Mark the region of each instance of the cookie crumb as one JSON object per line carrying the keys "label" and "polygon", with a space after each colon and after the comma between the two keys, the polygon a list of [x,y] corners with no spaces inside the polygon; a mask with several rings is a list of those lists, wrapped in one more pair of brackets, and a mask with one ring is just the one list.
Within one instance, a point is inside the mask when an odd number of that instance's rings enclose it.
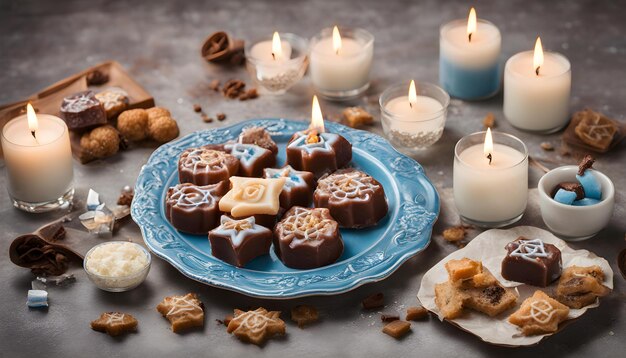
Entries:
{"label": "cookie crumb", "polygon": [[213,79],[209,84],[209,89],[214,90],[212,91],[218,92],[220,89],[220,80],[216,79]]}
{"label": "cookie crumb", "polygon": [[317,308],[313,306],[307,305],[299,305],[291,308],[291,319],[296,322],[299,328],[302,328],[307,325],[316,322],[319,318],[319,314]]}
{"label": "cookie crumb", "polygon": [[382,308],[384,305],[384,294],[379,292],[371,295],[362,300],[362,305],[363,309],[368,309],[366,310]]}
{"label": "cookie crumb", "polygon": [[426,309],[422,306],[412,306],[407,309],[406,320],[409,321],[414,321],[421,320],[427,317],[428,317],[428,310]]}
{"label": "cookie crumb", "polygon": [[400,319],[399,315],[393,314],[381,314],[381,321],[384,322],[390,322],[395,321]]}
{"label": "cookie crumb", "polygon": [[467,232],[465,227],[461,226],[458,226],[450,228],[444,230],[442,235],[445,240],[449,242],[453,242],[455,243],[463,240],[466,236]]}
{"label": "cookie crumb", "polygon": [[400,320],[395,320],[385,325],[382,332],[396,339],[399,339],[406,335],[411,329],[411,324],[408,322]]}
{"label": "cookie crumb", "polygon": [[541,148],[546,151],[553,151],[554,149],[553,145],[551,143],[547,142],[542,142],[540,145]]}

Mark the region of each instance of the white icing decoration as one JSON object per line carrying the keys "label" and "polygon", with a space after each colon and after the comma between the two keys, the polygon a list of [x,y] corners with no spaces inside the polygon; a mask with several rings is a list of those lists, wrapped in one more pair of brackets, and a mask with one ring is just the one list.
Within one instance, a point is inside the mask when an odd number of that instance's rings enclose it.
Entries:
{"label": "white icing decoration", "polygon": [[242,166],[248,168],[254,164],[267,150],[263,148],[253,144],[248,144],[236,143],[232,144],[226,145],[226,149],[230,151],[230,154],[239,159]]}
{"label": "white icing decoration", "polygon": [[185,208],[193,208],[205,205],[212,205],[214,201],[213,188],[208,189],[204,189],[201,187],[193,185],[183,185],[179,184],[175,186],[174,185],[172,195],[168,199],[168,201],[175,201],[174,206]]}
{"label": "white icing decoration", "polygon": [[[263,226],[256,224],[254,216],[239,220],[234,219],[227,216],[221,216],[221,225],[212,230],[213,233],[224,236],[229,236],[234,247],[240,246],[247,235],[259,233],[265,230]],[[237,224],[243,224],[244,230],[237,230],[241,227]]]}
{"label": "white icing decoration", "polygon": [[528,315],[521,316],[521,318],[526,319],[530,318],[541,324],[545,324],[549,322],[552,318],[556,311],[552,305],[546,300],[541,299],[531,302],[530,306],[530,310]]}
{"label": "white icing decoration", "polygon": [[323,240],[319,236],[332,234],[333,230],[333,221],[330,219],[322,217],[316,209],[310,209],[299,207],[297,207],[294,213],[286,218],[281,222],[286,235],[295,235],[290,245],[297,246],[295,245],[305,244],[313,246],[319,246]]}
{"label": "white icing decoration", "polygon": [[520,257],[526,260],[534,262],[536,258],[544,258],[550,256],[546,251],[545,246],[543,241],[539,239],[534,239],[532,240],[522,240],[518,241],[518,247],[510,253],[510,256],[515,257]]}
{"label": "white icing decoration", "polygon": [[264,169],[264,177],[269,179],[282,177],[287,178],[283,187],[283,191],[290,193],[293,187],[303,187],[307,189],[308,185],[304,179],[303,181],[302,175],[307,171],[298,171],[294,169],[289,165],[285,166],[285,167],[277,169],[272,168],[268,168]]}
{"label": "white icing decoration", "polygon": [[184,157],[181,160],[181,165],[186,168],[190,168],[195,173],[203,171],[207,173],[211,171],[227,170],[227,167],[225,163],[226,153],[217,150],[213,150],[202,148],[197,148],[187,153],[183,153]]}
{"label": "white icing decoration", "polygon": [[381,187],[377,184],[375,184],[372,177],[362,172],[354,170],[341,173],[333,174],[321,179],[318,183],[318,190],[327,192],[335,199],[341,202],[346,201],[358,200],[363,201],[368,201],[375,191]]}
{"label": "white icing decoration", "polygon": [[170,309],[166,314],[166,318],[172,315],[176,315],[185,312],[191,312],[197,310],[202,310],[200,306],[196,304],[194,300],[187,299],[186,296],[174,296],[169,298],[168,304],[172,305]]}
{"label": "white icing decoration", "polygon": [[265,314],[263,312],[261,308],[253,311],[248,311],[236,317],[235,319],[239,320],[241,323],[237,330],[243,327],[243,328],[247,329],[254,335],[258,334],[265,330],[267,326],[270,322],[276,322],[276,319],[270,318]]}
{"label": "white icing decoration", "polygon": [[122,324],[125,317],[125,313],[114,312],[112,313],[106,313],[107,320],[105,324],[109,325],[114,324]]}
{"label": "white icing decoration", "polygon": [[318,136],[320,140],[315,143],[306,143],[306,139],[308,138],[308,133],[302,131],[295,133],[299,136],[291,142],[288,146],[288,148],[294,148],[298,147],[303,149],[307,152],[310,153],[314,151],[333,151],[332,145],[337,141],[339,136],[333,133],[319,133]]}

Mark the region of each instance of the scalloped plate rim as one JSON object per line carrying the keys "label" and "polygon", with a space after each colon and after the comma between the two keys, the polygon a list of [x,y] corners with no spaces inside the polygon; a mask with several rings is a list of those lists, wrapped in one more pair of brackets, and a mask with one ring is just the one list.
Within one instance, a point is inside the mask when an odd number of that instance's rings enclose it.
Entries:
{"label": "scalloped plate rim", "polygon": [[[430,189],[433,196],[432,210],[433,215],[423,228],[420,235],[427,236],[425,242],[415,241],[414,245],[407,248],[382,270],[377,270],[371,273],[367,273],[337,288],[327,288],[323,289],[315,287],[310,289],[304,288],[285,293],[279,289],[270,291],[262,290],[257,288],[251,289],[236,285],[221,282],[219,277],[210,278],[190,272],[183,264],[166,253],[162,252],[162,248],[147,239],[148,226],[137,221],[142,221],[141,216],[136,212],[135,199],[131,205],[131,216],[138,225],[145,243],[154,254],[171,265],[187,277],[193,280],[210,286],[235,292],[252,297],[270,299],[289,299],[312,296],[331,296],[348,292],[369,283],[379,282],[389,277],[407,261],[426,249],[432,240],[432,231],[440,213],[440,199],[436,188],[425,174],[421,165],[415,160],[401,153],[384,138],[371,132],[350,128],[334,122],[324,121],[331,126],[344,127],[347,131],[362,132],[381,139],[387,150],[391,149],[398,156],[409,159],[417,170],[418,176],[412,181],[419,182],[425,189]],[[142,193],[138,187],[149,164],[170,147],[198,135],[215,131],[230,131],[236,129],[240,130],[256,122],[299,123],[300,127],[307,121],[282,118],[256,118],[239,122],[229,126],[195,131],[173,141],[165,144],[156,149],[142,167],[135,186],[136,197],[141,197]],[[378,266],[370,267],[364,271],[369,271],[379,267],[382,263]],[[310,273],[312,270],[303,270],[302,273]],[[397,206],[402,206],[402,200]]]}

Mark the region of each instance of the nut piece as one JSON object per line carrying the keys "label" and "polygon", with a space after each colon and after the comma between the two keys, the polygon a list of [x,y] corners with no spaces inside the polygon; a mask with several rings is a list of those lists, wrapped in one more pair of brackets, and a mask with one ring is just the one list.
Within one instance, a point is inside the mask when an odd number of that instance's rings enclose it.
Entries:
{"label": "nut piece", "polygon": [[193,104],[193,108],[194,112],[198,113],[202,111],[202,107],[198,104]]}
{"label": "nut piece", "polygon": [[228,98],[234,99],[239,97],[245,90],[245,86],[246,86],[245,82],[238,80],[233,79],[226,82],[223,87],[222,90],[223,95]]}
{"label": "nut piece", "polygon": [[493,113],[489,112],[485,117],[483,120],[483,124],[484,128],[491,128],[495,127],[495,117]]}
{"label": "nut piece", "polygon": [[382,308],[384,305],[384,294],[382,293],[376,293],[367,297],[362,301],[362,305],[363,309],[375,309]]}
{"label": "nut piece", "polygon": [[373,116],[367,112],[367,111],[360,107],[348,107],[343,110],[342,114],[344,119],[349,126],[353,128],[357,128],[364,125],[371,125],[373,122]]}
{"label": "nut piece", "polygon": [[410,330],[411,324],[408,322],[400,320],[395,320],[385,325],[382,332],[394,338],[399,339],[406,335]]}
{"label": "nut piece", "polygon": [[103,158],[111,156],[118,152],[120,143],[120,139],[118,131],[110,125],[103,125],[105,126],[98,127],[83,135],[80,140],[80,145],[88,158]]}
{"label": "nut piece", "polygon": [[307,305],[298,305],[291,309],[291,319],[298,324],[298,328],[302,328],[307,325],[316,322],[319,318],[319,314],[317,308],[313,306]]}
{"label": "nut piece", "polygon": [[222,121],[226,119],[226,114],[222,113],[218,113],[217,112],[216,117],[218,121]]}
{"label": "nut piece", "polygon": [[254,99],[258,97],[258,93],[256,88],[252,88],[248,90],[240,95],[239,98],[242,102],[243,101],[250,99]]}
{"label": "nut piece", "polygon": [[209,84],[209,89],[210,89],[217,92],[218,91],[219,91],[220,84],[220,80],[218,79],[213,79]]}
{"label": "nut piece", "polygon": [[122,136],[131,141],[141,141],[147,137],[148,119],[147,111],[143,109],[133,109],[122,112],[118,117],[117,128],[122,135]]}
{"label": "nut piece", "polygon": [[108,73],[98,69],[95,70],[90,72],[86,75],[87,86],[99,86],[104,84],[108,82],[109,81],[109,77]]}
{"label": "nut piece", "polygon": [[409,321],[415,321],[423,319],[427,317],[428,317],[428,310],[425,308],[421,306],[418,307],[414,306],[413,307],[409,307],[407,310],[406,320]]}

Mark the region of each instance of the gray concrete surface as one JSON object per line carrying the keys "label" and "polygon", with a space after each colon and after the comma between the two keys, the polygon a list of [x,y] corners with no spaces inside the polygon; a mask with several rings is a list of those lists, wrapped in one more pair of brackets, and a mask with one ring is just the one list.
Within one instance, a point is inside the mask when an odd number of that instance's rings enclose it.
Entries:
{"label": "gray concrete surface", "polygon": [[[615,276],[615,291],[593,310],[555,336],[534,347],[516,349],[495,347],[436,319],[414,323],[412,333],[399,342],[381,333],[379,314],[362,312],[358,304],[365,295],[383,290],[387,297],[385,312],[402,311],[404,307],[415,304],[421,276],[432,265],[454,249],[438,236],[445,226],[458,220],[450,199],[453,147],[461,136],[481,129],[482,118],[488,111],[496,114],[499,130],[515,134],[526,142],[532,155],[551,167],[575,162],[575,158],[542,151],[538,145],[546,140],[559,148],[561,135],[538,136],[513,130],[502,118],[501,97],[473,104],[454,100],[443,139],[430,149],[416,156],[445,199],[441,218],[429,249],[407,262],[388,279],[339,296],[307,298],[281,302],[249,298],[193,282],[157,258],[145,284],[131,292],[115,294],[96,289],[77,268],[78,282],[69,289],[50,289],[50,307],[48,311],[28,310],[24,304],[32,276],[29,271],[10,264],[7,253],[9,244],[16,235],[30,231],[61,214],[30,215],[13,209],[3,188],[0,195],[0,320],[0,357],[10,357],[248,356],[390,356],[450,356],[469,357],[492,356],[539,356],[622,357],[626,348],[626,284],[620,275]],[[460,1],[240,1],[156,1],[134,2],[108,1],[5,1],[0,1],[0,104],[18,100],[66,76],[107,59],[116,59],[153,94],[158,104],[169,108],[178,120],[183,134],[258,117],[308,118],[312,93],[307,78],[283,97],[264,97],[244,103],[225,99],[205,88],[210,79],[248,78],[243,69],[224,69],[203,63],[198,51],[206,35],[223,28],[245,39],[277,29],[309,37],[323,27],[335,24],[366,27],[376,38],[372,87],[365,98],[353,101],[377,113],[377,97],[388,84],[410,78],[437,82],[438,27],[447,20],[466,16],[470,4]],[[538,33],[545,47],[565,54],[573,64],[572,112],[587,106],[623,120],[626,109],[626,23],[623,19],[626,7],[623,1],[517,1],[473,1],[480,16],[497,24],[503,35],[503,57],[531,48]],[[303,330],[288,322],[288,337],[270,342],[263,348],[240,343],[215,322],[236,307],[260,306],[287,311],[291,306],[304,303],[317,305],[322,313],[322,322]],[[75,163],[77,198],[84,200],[88,188],[94,188],[112,202],[124,185],[132,184],[153,148],[139,148],[110,159],[85,166]],[[616,211],[610,225],[595,238],[571,246],[592,250],[610,261],[614,269],[617,252],[625,247],[626,216],[622,189],[626,183],[626,150],[624,145],[598,159],[597,168],[612,177],[619,193]],[[175,335],[154,308],[163,296],[190,291],[200,294],[208,309],[205,330]],[[89,323],[103,311],[120,310],[134,314],[140,321],[140,332],[117,339],[89,330]],[[204,124],[191,108],[193,103],[201,104],[209,114],[225,112],[229,118],[223,123]],[[124,226],[116,236],[142,242],[138,228],[133,223]],[[531,205],[522,223],[543,227],[535,205]],[[327,117],[337,118],[345,104],[321,103]],[[541,171],[531,168],[530,187],[535,187]],[[382,133],[379,120],[371,131]],[[0,187],[5,187],[6,179],[1,175]]]}

